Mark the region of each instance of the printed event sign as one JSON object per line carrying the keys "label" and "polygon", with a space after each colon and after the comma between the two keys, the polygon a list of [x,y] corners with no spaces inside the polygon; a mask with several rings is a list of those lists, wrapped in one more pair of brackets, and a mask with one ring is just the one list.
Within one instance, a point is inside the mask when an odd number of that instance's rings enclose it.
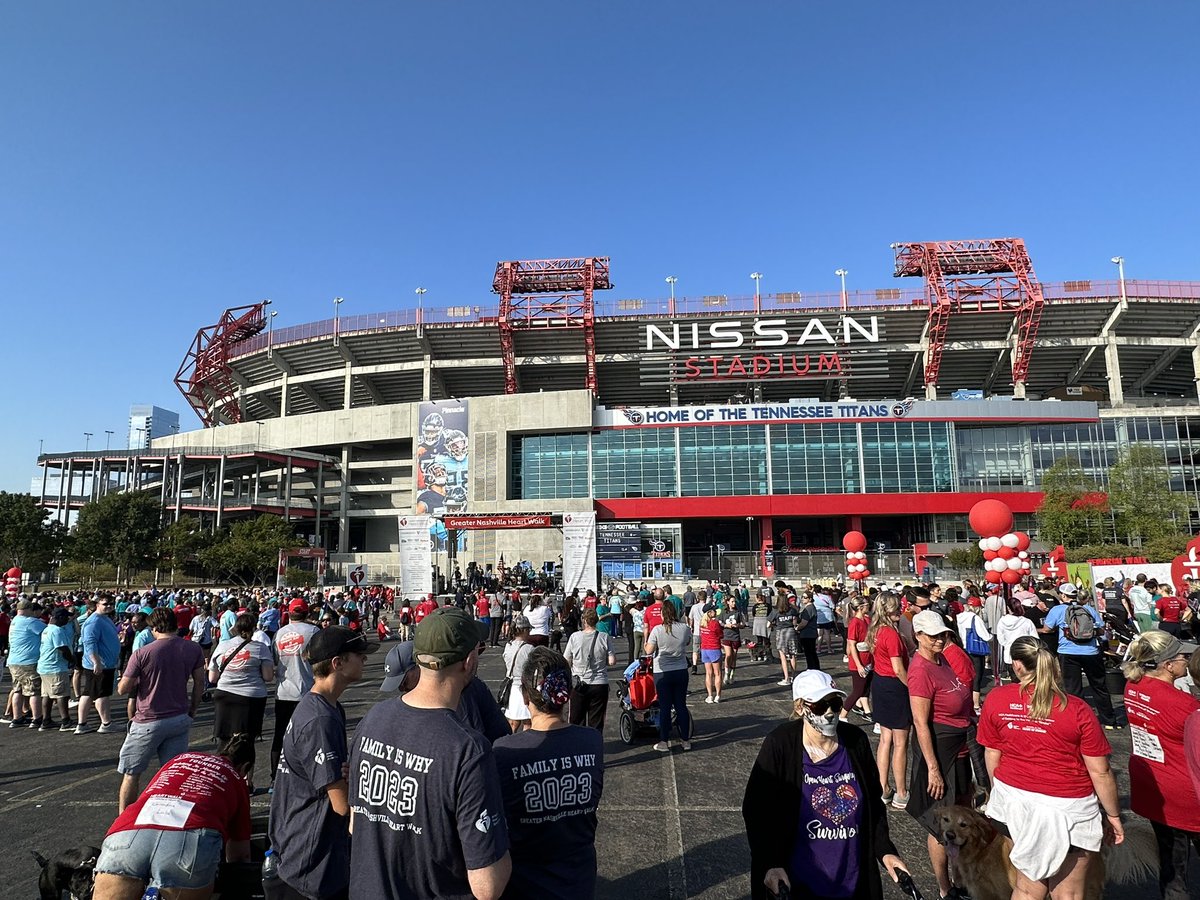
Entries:
{"label": "printed event sign", "polygon": [[399,521],[400,589],[403,598],[411,600],[433,592],[432,560],[430,530],[430,517],[417,515],[401,515]]}
{"label": "printed event sign", "polygon": [[571,512],[563,514],[563,591],[568,594],[577,587],[582,594],[587,590],[597,591],[598,587],[596,551],[596,516],[594,512]]}
{"label": "printed event sign", "polygon": [[478,530],[534,528],[549,528],[554,527],[552,515],[547,514],[517,515],[480,515],[470,516],[446,515],[442,520],[448,530]]}

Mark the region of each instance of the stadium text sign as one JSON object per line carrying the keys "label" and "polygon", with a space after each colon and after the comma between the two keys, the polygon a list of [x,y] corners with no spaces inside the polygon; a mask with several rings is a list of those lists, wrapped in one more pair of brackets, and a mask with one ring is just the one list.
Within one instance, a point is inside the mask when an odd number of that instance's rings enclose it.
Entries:
{"label": "stadium text sign", "polygon": [[665,425],[708,425],[736,423],[800,422],[812,420],[841,421],[901,419],[907,417],[914,406],[914,400],[894,401],[847,401],[831,403],[803,403],[654,407],[617,407],[612,409],[598,408],[594,417],[594,425],[601,427],[649,427]]}
{"label": "stadium text sign", "polygon": [[[849,362],[841,353],[856,344],[874,345],[881,342],[881,321],[877,315],[862,320],[842,315],[834,324],[815,317],[798,320],[784,318],[718,319],[704,323],[646,324],[645,329],[645,350],[664,351],[683,362],[675,381],[734,379],[799,378],[820,379],[852,377]],[[783,352],[781,348],[801,348],[812,347],[815,352]],[[766,352],[777,348],[780,352]]]}

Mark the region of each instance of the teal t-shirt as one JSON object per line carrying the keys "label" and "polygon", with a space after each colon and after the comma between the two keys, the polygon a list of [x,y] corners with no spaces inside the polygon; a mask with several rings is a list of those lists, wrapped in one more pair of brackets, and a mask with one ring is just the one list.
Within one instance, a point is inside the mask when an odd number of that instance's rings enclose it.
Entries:
{"label": "teal t-shirt", "polygon": [[37,671],[39,675],[59,674],[70,671],[70,663],[58,649],[64,647],[71,651],[73,640],[73,626],[59,626],[51,624],[44,629],[41,636],[40,650],[37,665]]}

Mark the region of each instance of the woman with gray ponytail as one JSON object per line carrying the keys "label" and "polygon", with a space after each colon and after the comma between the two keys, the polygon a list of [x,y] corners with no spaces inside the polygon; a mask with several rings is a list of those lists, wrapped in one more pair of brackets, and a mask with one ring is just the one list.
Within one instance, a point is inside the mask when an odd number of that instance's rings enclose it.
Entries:
{"label": "woman with gray ponytail", "polygon": [[1160,891],[1164,900],[1181,900],[1195,895],[1188,888],[1189,845],[1200,852],[1200,801],[1188,772],[1184,735],[1186,720],[1200,709],[1200,703],[1187,692],[1176,689],[1174,682],[1187,674],[1190,653],[1174,634],[1158,630],[1141,633],[1130,645],[1123,671],[1128,681],[1124,697],[1132,738],[1132,749],[1129,764],[1131,810],[1150,820],[1157,840],[1159,855]]}
{"label": "woman with gray ponytail", "polygon": [[570,663],[560,654],[546,647],[536,647],[528,654],[520,680],[513,689],[521,692],[531,717],[529,729],[497,740],[492,747],[501,783],[514,868],[504,896],[515,898],[560,898],[564,900],[590,900],[595,894],[597,863],[595,844],[598,806],[603,788],[603,736],[598,729],[566,723],[565,714],[572,692]]}
{"label": "woman with gray ponytail", "polygon": [[1013,841],[1011,861],[1018,874],[1014,896],[1041,898],[1047,895],[1085,896],[1085,886],[1104,880],[1096,858],[1107,830],[1116,844],[1124,840],[1116,782],[1108,763],[1111,748],[1093,710],[1082,700],[1066,692],[1058,663],[1037,638],[1022,636],[1013,641],[1009,650],[1017,683],[997,687],[986,696],[978,729],[978,742],[986,748],[986,763],[994,784],[988,805],[988,816],[1007,825]]}

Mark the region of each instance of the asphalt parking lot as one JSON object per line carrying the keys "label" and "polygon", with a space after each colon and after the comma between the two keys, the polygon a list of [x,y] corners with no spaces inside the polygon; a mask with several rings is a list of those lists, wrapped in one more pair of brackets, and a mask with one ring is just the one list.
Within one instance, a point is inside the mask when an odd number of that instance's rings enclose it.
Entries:
{"label": "asphalt parking lot", "polygon": [[[659,898],[733,898],[749,896],[748,854],[740,808],[746,780],[763,737],[789,715],[791,693],[778,685],[779,665],[743,662],[734,684],[725,688],[721,705],[704,704],[702,679],[692,678],[691,706],[697,728],[693,750],[664,755],[653,750],[654,737],[644,733],[629,747],[619,740],[615,694],[610,704],[606,730],[606,776],[597,843],[599,866],[598,898],[625,900],[632,896]],[[41,733],[0,727],[0,815],[7,852],[0,854],[0,896],[15,898],[37,897],[38,869],[29,851],[47,854],[89,843],[99,844],[115,815],[119,777],[114,769],[122,735]],[[927,859],[924,833],[905,812],[889,812],[893,837],[926,897],[937,898],[937,890]],[[377,699],[383,663],[382,651],[369,660],[366,679],[343,696],[352,727]],[[1130,745],[1126,732],[1115,732],[1113,764],[1124,796],[1128,786],[1125,770]],[[192,747],[210,751],[211,706],[206,706],[198,717],[192,739]],[[491,649],[481,658],[481,676],[494,686],[503,678],[500,652]],[[1118,900],[1157,896],[1156,885],[1144,884],[1110,888],[1106,896]],[[259,745],[258,783],[267,784],[269,740]],[[826,670],[848,682],[840,654],[823,656]],[[614,680],[624,666],[624,641],[616,641],[620,649]],[[270,797],[254,797],[254,806],[265,812]],[[890,898],[904,896],[890,884],[884,889]],[[124,703],[114,719],[124,724]],[[1200,864],[1195,865],[1195,883],[1200,885]]]}

